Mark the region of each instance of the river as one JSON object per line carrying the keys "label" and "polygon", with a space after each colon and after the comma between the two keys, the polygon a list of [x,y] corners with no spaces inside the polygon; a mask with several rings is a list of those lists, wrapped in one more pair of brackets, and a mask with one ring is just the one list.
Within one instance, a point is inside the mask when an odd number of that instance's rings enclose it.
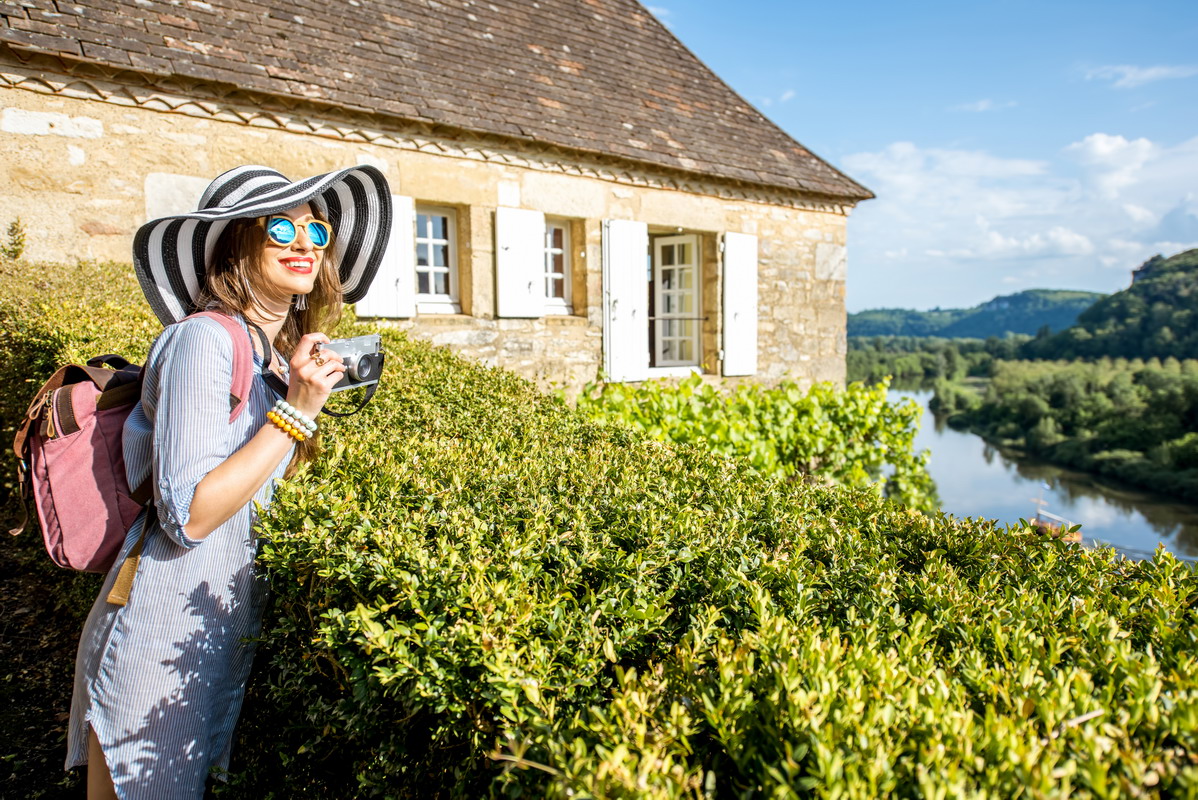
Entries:
{"label": "river", "polygon": [[996,448],[976,435],[955,430],[937,421],[927,408],[932,392],[891,390],[891,400],[911,398],[923,408],[921,426],[915,442],[917,450],[930,449],[929,471],[936,484],[943,510],[958,517],[980,517],[1009,523],[1034,516],[1038,500],[1042,499],[1046,510],[1081,526],[1082,546],[1111,545],[1129,558],[1148,558],[1159,543],[1180,559],[1198,563],[1198,507],[1131,488],[1116,485],[1087,474],[1060,467]]}

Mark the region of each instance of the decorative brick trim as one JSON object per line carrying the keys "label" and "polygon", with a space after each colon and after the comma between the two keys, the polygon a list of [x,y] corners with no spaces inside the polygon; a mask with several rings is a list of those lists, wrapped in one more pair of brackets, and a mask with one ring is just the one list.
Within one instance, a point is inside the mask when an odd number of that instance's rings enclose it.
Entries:
{"label": "decorative brick trim", "polygon": [[233,86],[117,69],[106,65],[20,50],[0,44],[0,87],[180,114],[253,127],[270,128],[350,142],[356,142],[597,179],[624,185],[681,191],[694,194],[847,216],[855,204],[842,199],[788,192],[760,185],[717,180],[627,160],[530,141],[492,136],[292,98],[248,92]]}

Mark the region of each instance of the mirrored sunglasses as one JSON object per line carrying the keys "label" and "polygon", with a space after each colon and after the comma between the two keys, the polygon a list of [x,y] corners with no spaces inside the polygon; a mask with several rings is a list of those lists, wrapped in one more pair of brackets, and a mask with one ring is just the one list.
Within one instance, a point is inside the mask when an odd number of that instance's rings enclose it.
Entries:
{"label": "mirrored sunglasses", "polygon": [[[271,242],[279,246],[287,246],[293,243],[297,235],[297,227],[295,222],[286,217],[269,217],[266,223],[266,233]],[[326,249],[332,241],[332,229],[329,223],[319,220],[312,220],[302,224],[314,249]]]}

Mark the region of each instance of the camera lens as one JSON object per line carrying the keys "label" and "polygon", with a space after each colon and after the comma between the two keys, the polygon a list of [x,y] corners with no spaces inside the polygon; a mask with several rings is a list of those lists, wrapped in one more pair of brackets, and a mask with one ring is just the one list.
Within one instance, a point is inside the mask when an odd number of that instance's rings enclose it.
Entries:
{"label": "camera lens", "polygon": [[360,357],[355,364],[354,377],[355,381],[364,382],[377,380],[379,371],[379,363],[380,359],[378,354],[365,354]]}

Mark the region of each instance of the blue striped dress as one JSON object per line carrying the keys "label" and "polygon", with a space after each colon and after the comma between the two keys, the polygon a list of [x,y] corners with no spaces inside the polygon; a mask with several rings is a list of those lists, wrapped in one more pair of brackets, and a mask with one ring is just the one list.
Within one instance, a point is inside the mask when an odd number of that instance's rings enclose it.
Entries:
{"label": "blue striped dress", "polygon": [[[242,446],[261,428],[276,397],[260,375],[254,378],[247,407],[234,423],[229,423],[233,344],[227,332],[215,322],[198,317],[167,327],[153,345],[145,367],[142,400],[125,423],[124,452],[130,486],[137,486],[153,470],[157,519],[150,527],[127,605],[118,608],[105,600],[124,557],[140,537],[146,514],[133,525],[89,615],[79,644],[68,738],[67,769],[87,763],[89,726],[97,732],[118,796],[129,800],[202,797],[210,768],[227,769],[233,730],[239,714],[265,600],[265,583],[255,569],[254,502],[249,503],[203,540],[191,540],[184,531],[195,489],[204,476]],[[290,458],[290,452],[253,499],[265,507]]]}

